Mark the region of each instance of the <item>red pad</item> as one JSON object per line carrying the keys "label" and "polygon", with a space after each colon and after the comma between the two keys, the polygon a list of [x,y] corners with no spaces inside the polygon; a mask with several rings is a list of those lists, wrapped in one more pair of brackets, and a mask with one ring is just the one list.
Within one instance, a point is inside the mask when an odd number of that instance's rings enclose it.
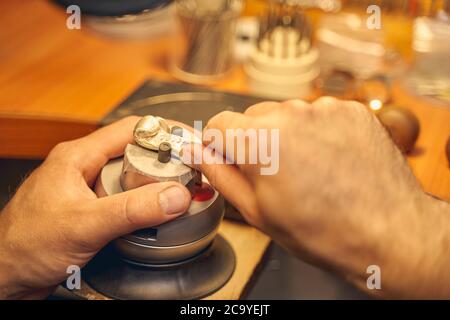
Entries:
{"label": "red pad", "polygon": [[197,185],[194,186],[194,195],[192,199],[193,201],[197,201],[202,202],[212,199],[215,193],[214,189],[208,184],[204,182],[203,181],[201,186]]}

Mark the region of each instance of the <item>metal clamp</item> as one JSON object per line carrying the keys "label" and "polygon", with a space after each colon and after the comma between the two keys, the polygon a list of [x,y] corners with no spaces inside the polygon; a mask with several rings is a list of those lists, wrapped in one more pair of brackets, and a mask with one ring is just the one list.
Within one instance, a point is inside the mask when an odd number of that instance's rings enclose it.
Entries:
{"label": "metal clamp", "polygon": [[[175,156],[178,160],[182,160],[182,149],[185,144],[201,144],[201,140],[193,134],[188,131],[183,129],[179,130],[180,128],[176,126],[170,126],[165,119],[149,115],[144,117],[136,124],[133,135],[136,143],[142,147],[153,151],[157,151],[160,149],[160,145],[164,143],[169,144],[171,149],[171,156]],[[177,134],[172,133],[177,130],[181,131]]]}

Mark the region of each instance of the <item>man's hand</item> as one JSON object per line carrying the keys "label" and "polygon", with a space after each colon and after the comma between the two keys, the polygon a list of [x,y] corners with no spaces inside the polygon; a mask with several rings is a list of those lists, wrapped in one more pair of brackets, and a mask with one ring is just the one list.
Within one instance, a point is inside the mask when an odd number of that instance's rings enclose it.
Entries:
{"label": "man's hand", "polygon": [[[331,98],[322,98],[312,104],[296,101],[282,103],[266,102],[251,107],[244,113],[223,112],[210,120],[206,129],[219,129],[225,138],[227,129],[280,129],[279,172],[274,175],[260,175],[260,165],[238,164],[236,170],[226,176],[215,166],[203,164],[202,169],[214,186],[243,213],[248,222],[256,226],[303,259],[334,271],[366,291],[367,267],[374,264],[381,268],[382,290],[372,290],[372,294],[385,297],[450,297],[450,217],[448,204],[426,195],[413,175],[404,158],[375,116],[359,103],[341,101]],[[230,152],[225,145],[220,152],[229,156]]]}
{"label": "man's hand", "polygon": [[72,265],[83,266],[108,242],[120,236],[142,228],[160,224],[175,218],[187,209],[191,198],[188,190],[180,184],[173,182],[150,184],[127,192],[104,198],[98,199],[92,188],[101,169],[109,160],[121,155],[127,143],[132,142],[132,131],[139,117],[129,117],[97,131],[83,138],[57,145],[38,169],[34,171],[18,190],[16,194],[0,214],[0,298],[42,298],[50,294],[55,287],[68,276],[66,272],[68,266]]}

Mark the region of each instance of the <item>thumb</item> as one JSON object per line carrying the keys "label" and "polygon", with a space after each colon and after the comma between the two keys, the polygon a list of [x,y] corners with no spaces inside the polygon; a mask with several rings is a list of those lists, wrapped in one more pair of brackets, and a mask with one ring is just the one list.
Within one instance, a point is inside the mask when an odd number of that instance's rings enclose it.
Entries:
{"label": "thumb", "polygon": [[86,218],[83,224],[87,224],[90,235],[84,235],[91,239],[86,240],[96,246],[101,247],[116,238],[139,229],[159,225],[175,218],[184,213],[188,208],[191,200],[191,196],[188,190],[181,184],[174,182],[165,182],[148,184],[132,190],[95,200],[92,203]]}

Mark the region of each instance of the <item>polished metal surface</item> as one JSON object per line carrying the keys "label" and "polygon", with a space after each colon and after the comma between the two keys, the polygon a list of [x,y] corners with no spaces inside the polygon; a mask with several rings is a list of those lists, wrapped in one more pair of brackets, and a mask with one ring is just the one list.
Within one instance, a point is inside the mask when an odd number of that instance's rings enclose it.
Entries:
{"label": "polished metal surface", "polygon": [[156,182],[175,181],[187,186],[192,179],[196,176],[196,171],[184,165],[180,161],[173,159],[166,163],[161,163],[158,159],[158,153],[150,151],[135,145],[130,144],[125,148],[123,166],[121,174],[121,186],[123,190],[130,190],[152,182]]}
{"label": "polished metal surface", "polygon": [[193,127],[194,121],[202,121],[205,126],[210,118],[222,111],[230,111],[243,112],[248,107],[266,99],[212,90],[205,87],[174,83],[166,83],[152,80],[144,83],[138,90],[116,109],[109,114],[102,120],[102,124],[106,125],[128,115],[135,115],[144,116],[150,114],[168,119],[179,121]]}
{"label": "polished metal surface", "polygon": [[141,244],[134,242],[131,236],[124,237],[117,239],[114,243],[116,250],[129,261],[133,263],[148,265],[158,265],[175,263],[181,261],[191,258],[198,254],[208,246],[214,239],[217,233],[217,229],[200,239],[186,244],[175,246],[154,246]]}
{"label": "polished metal surface", "polygon": [[230,71],[234,63],[234,58],[233,54],[236,24],[243,5],[243,0],[179,0],[175,2],[176,37],[177,41],[173,43],[169,61],[169,69],[176,78],[189,83],[205,84],[218,79]]}
{"label": "polished metal surface", "polygon": [[[206,247],[216,235],[218,227],[224,215],[224,199],[214,190],[214,196],[204,201],[197,201],[193,199],[190,206],[185,214],[170,222],[151,228],[126,235],[116,240],[116,249],[126,259],[144,263],[157,264],[179,261],[187,258],[189,254],[194,255]],[[103,168],[96,184],[95,192],[101,197],[123,192],[121,181],[126,171],[123,158],[119,158],[111,161]],[[135,146],[129,145],[134,148],[140,148],[144,152],[149,152],[157,157],[156,153]],[[157,162],[155,158],[147,158],[147,165],[151,166],[152,159]],[[178,165],[182,167],[190,169],[182,164]],[[142,168],[144,172],[150,169]],[[169,165],[170,163],[161,165]]]}
{"label": "polished metal surface", "polygon": [[102,250],[83,270],[83,276],[86,282],[97,291],[109,297],[117,299],[194,299],[206,296],[220,289],[230,278],[234,271],[236,263],[234,252],[228,242],[219,235],[213,241],[204,251],[190,259],[176,264],[154,267],[125,262],[116,255],[111,247]]}
{"label": "polished metal surface", "polygon": [[172,134],[172,128],[163,118],[147,115],[139,120],[134,129],[133,135],[136,144],[148,150],[159,151],[161,145],[165,143],[169,144],[171,148],[171,156],[179,160],[182,160],[183,146],[189,144],[200,144],[202,143],[200,139],[190,132],[181,128],[181,134]]}
{"label": "polished metal surface", "polygon": [[159,131],[160,129],[164,130],[169,133],[167,126],[166,128],[165,122],[161,117],[147,116],[143,116],[137,123],[134,129],[133,135],[135,140],[137,141],[155,136]]}
{"label": "polished metal surface", "polygon": [[[227,242],[217,234],[225,210],[224,199],[208,184],[201,179],[201,174],[176,159],[161,162],[153,147],[166,142],[153,139],[163,133],[170,139],[180,136],[171,135],[172,130],[162,118],[148,117],[141,120],[134,129],[135,140],[144,139],[147,145],[143,146],[129,144],[125,149],[124,157],[109,161],[102,170],[96,184],[95,190],[98,196],[107,196],[126,191],[149,183],[167,181],[177,181],[191,188],[193,197],[186,213],[172,221],[156,226],[136,231],[117,239],[107,248],[101,251],[88,265],[84,271],[85,280],[96,290],[110,297],[118,299],[192,299],[204,296],[217,290],[225,284],[234,272],[235,264],[234,252]],[[150,141],[151,147],[147,148]]]}
{"label": "polished metal surface", "polygon": [[[208,120],[219,112],[226,111],[244,112],[247,107],[266,100],[264,98],[212,90],[204,87],[177,83],[166,83],[154,80],[147,81],[121,105],[102,120],[102,124],[105,125],[131,114],[142,116],[151,115],[178,121],[190,126],[194,126],[194,121],[199,121],[203,125],[201,129],[207,124]],[[243,221],[242,215],[231,205],[227,203],[225,216],[232,219]]]}

